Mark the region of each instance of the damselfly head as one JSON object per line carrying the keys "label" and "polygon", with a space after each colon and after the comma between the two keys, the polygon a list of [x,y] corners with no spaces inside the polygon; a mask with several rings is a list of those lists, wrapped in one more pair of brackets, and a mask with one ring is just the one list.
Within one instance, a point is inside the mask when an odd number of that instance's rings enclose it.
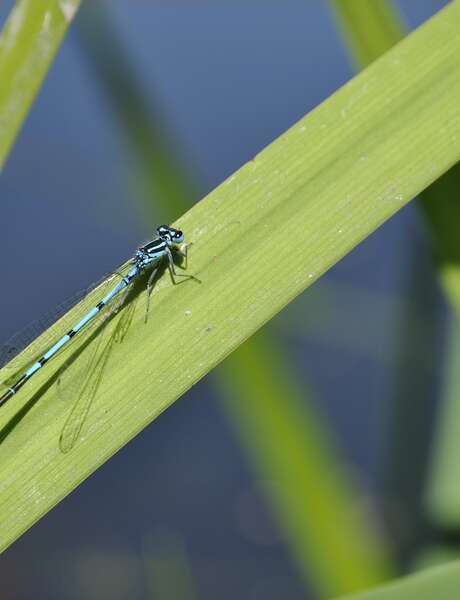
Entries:
{"label": "damselfly head", "polygon": [[157,233],[160,238],[167,242],[175,244],[181,244],[184,240],[184,235],[182,231],[171,227],[166,225],[162,225],[157,228]]}

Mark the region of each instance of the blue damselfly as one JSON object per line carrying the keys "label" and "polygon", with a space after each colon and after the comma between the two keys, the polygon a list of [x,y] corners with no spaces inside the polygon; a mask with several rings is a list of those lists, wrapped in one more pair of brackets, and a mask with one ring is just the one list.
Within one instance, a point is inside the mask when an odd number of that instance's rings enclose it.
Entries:
{"label": "blue damselfly", "polygon": [[[120,275],[120,281],[107,292],[100,301],[84,314],[76,324],[54,342],[48,345],[44,352],[40,353],[27,368],[19,372],[12,382],[7,382],[5,391],[0,397],[0,407],[9,400],[39,371],[56,355],[69,345],[72,339],[79,334],[90,329],[92,324],[105,317],[106,319],[123,305],[127,292],[143,273],[149,272],[146,290],[146,301],[145,320],[147,317],[153,282],[161,264],[166,263],[175,284],[177,276],[198,280],[192,275],[177,273],[173,256],[177,255],[187,258],[187,247],[184,243],[184,232],[169,226],[163,225],[158,227],[152,240],[138,249],[130,263],[128,273]],[[63,451],[68,451],[74,444],[88,410],[93,394],[91,390],[95,390],[96,383],[106,359],[109,346],[105,347],[92,369],[86,371],[81,387],[85,391],[76,394],[84,397],[86,401],[73,408],[70,417],[75,416],[65,426],[60,444]],[[128,311],[126,318],[115,328],[115,334],[122,338],[132,316]],[[16,353],[13,347],[11,357]]]}

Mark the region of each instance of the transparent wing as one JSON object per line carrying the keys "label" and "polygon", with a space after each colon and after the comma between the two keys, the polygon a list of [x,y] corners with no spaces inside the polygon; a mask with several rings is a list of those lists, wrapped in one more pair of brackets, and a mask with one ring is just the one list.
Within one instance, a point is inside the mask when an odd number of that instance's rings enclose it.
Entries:
{"label": "transparent wing", "polygon": [[[34,343],[28,348],[4,366],[1,372],[0,383],[0,393],[13,386],[21,375],[48,350],[50,346],[62,336],[64,332],[70,329],[67,323],[65,324],[60,323],[61,326],[52,329],[56,332],[55,336],[49,335],[49,329],[44,341],[38,344]],[[84,343],[87,338],[103,323],[106,318],[106,313],[102,310],[81,332],[78,337],[80,343]],[[68,353],[74,346],[71,342],[65,346],[60,352],[62,354]],[[75,317],[72,318],[72,326],[75,321]]]}
{"label": "transparent wing", "polygon": [[[49,312],[23,329],[0,347],[0,367],[2,371],[0,377],[0,388],[10,386],[11,382],[19,373],[27,368],[47,350],[85,314],[115,285],[118,279],[124,275],[131,265],[127,263],[117,272],[100,280],[85,290],[79,292],[53,310]],[[87,327],[89,332],[100,321],[96,320]],[[78,311],[69,312],[79,302]]]}
{"label": "transparent wing", "polygon": [[65,423],[59,441],[60,448],[63,453],[67,453],[73,448],[79,437],[93,401],[96,395],[114,344],[122,342],[131,324],[135,308],[135,299],[125,306],[126,295],[123,295],[118,306],[113,309],[111,314],[105,318],[112,316],[114,311],[118,313],[97,337],[88,349],[88,358],[84,360],[79,360],[76,369],[70,369],[61,376],[58,381],[58,394],[61,399],[67,402],[73,402],[73,406]]}

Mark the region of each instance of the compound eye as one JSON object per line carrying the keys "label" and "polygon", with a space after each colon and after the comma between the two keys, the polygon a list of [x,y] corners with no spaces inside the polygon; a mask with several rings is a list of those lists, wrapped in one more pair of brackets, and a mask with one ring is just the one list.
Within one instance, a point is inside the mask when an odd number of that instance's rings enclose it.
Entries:
{"label": "compound eye", "polygon": [[162,225],[157,228],[157,234],[163,239],[167,237],[168,237],[170,231],[169,227],[165,225]]}

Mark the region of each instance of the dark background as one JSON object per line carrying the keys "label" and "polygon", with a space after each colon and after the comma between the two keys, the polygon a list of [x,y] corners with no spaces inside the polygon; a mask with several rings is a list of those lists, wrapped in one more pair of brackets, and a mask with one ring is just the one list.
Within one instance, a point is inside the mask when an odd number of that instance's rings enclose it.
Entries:
{"label": "dark background", "polygon": [[[309,597],[298,576],[234,434],[205,380],[201,382],[12,546],[3,556],[0,564],[1,598],[29,599],[129,599],[173,597],[149,582],[146,555],[160,562],[169,551],[186,563],[197,598],[296,599]],[[114,23],[147,96],[163,115],[164,127],[201,185],[199,196],[204,195],[354,75],[326,2],[298,0],[240,2],[227,0],[109,0]],[[63,44],[11,154],[0,182],[2,279],[0,341],[126,259],[158,224],[141,217],[129,178],[132,161],[82,48],[76,25]],[[335,297],[335,321],[323,329],[312,327],[301,339],[285,324],[280,344],[300,367],[306,364],[319,406],[335,430],[344,454],[378,506],[383,486],[381,472],[389,399],[395,392],[401,360],[397,341],[401,326],[401,305],[412,284],[414,254],[430,260],[417,210],[412,205],[404,209],[326,275],[325,284],[350,291],[351,296]],[[408,27],[413,29],[446,4],[442,1],[414,0],[399,3]],[[412,295],[420,312],[442,320],[444,309],[430,278]],[[438,374],[414,370],[412,385],[436,391]],[[381,308],[379,322],[363,336],[369,302]],[[289,311],[302,311],[299,299],[282,318],[289,324]],[[0,9],[2,24],[12,3],[4,2]],[[84,6],[76,21],[91,18]],[[345,334],[335,327],[347,321]]]}

